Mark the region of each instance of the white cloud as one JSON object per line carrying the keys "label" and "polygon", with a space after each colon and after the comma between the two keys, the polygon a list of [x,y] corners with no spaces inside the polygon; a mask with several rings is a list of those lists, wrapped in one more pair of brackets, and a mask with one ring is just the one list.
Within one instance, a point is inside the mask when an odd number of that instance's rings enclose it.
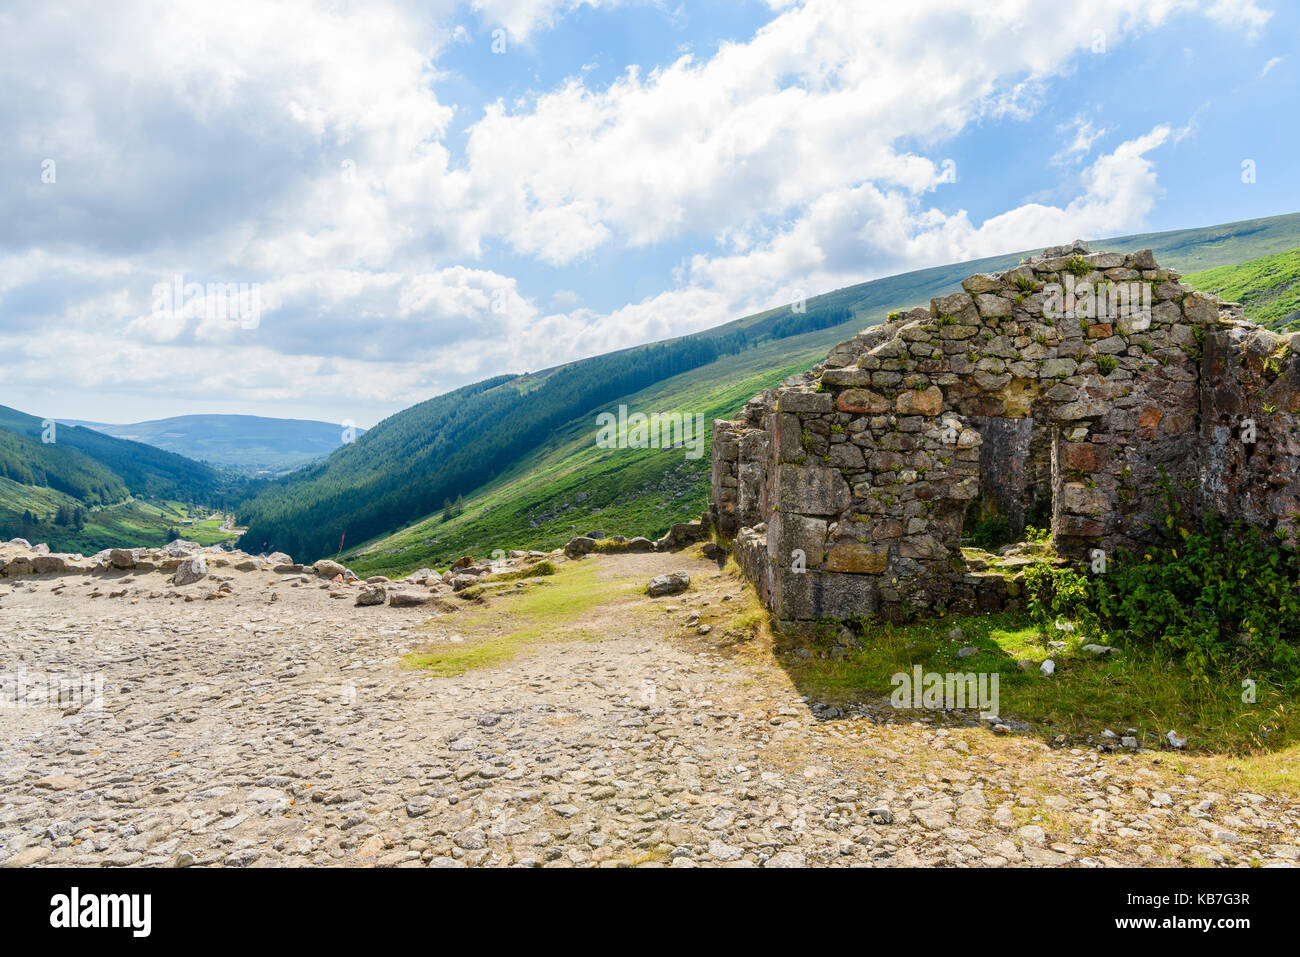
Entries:
{"label": "white cloud", "polygon": [[[1178,0],[1095,0],[1083,31],[1073,8],[1052,0],[996,0],[971,11],[937,0],[881,5],[812,0],[769,0],[774,19],[749,39],[602,83],[575,62],[573,78],[455,123],[458,107],[441,99],[440,54],[469,34],[453,17],[469,10],[530,44],[579,7],[616,7],[620,0],[490,0],[340,4],[318,0],[78,4],[69,14],[33,0],[0,11],[0,222],[0,375],[18,390],[49,384],[51,362],[81,394],[165,396],[181,382],[216,411],[235,403],[296,401],[394,408],[486,374],[541,366],[713,325],[802,289],[810,293],[898,270],[1141,226],[1159,192],[1151,152],[1185,134],[1163,127],[1129,140],[1085,168],[1076,199],[1059,206],[1027,204],[975,224],[952,202],[949,140],[977,124],[1033,116],[1102,29],[1114,50],[1186,6]],[[558,268],[600,254],[651,249],[673,240],[686,251],[675,279],[620,307],[594,312],[582,288],[550,293],[549,312],[509,273],[520,259]],[[201,282],[259,282],[263,314],[255,330],[216,320],[170,319],[149,309],[152,284],[180,272]],[[1248,0],[1220,0],[1207,9],[1215,22],[1258,31],[1271,15]],[[1083,164],[1107,130],[1077,116],[1058,157]],[[57,182],[40,182],[45,158],[57,161]]]}
{"label": "white cloud", "polygon": [[1054,164],[1061,164],[1078,161],[1089,153],[1094,143],[1109,132],[1106,128],[1096,128],[1084,115],[1078,114],[1068,123],[1058,126],[1058,131],[1064,132],[1071,131],[1072,135],[1067,143],[1051,158]]}
{"label": "white cloud", "polygon": [[1269,59],[1260,70],[1259,77],[1263,78],[1286,58],[1283,56],[1277,56]]}
{"label": "white cloud", "polygon": [[870,184],[833,190],[812,204],[808,213],[772,241],[743,255],[713,258],[696,256],[689,270],[692,283],[721,292],[725,301],[746,301],[756,309],[788,301],[790,288],[825,290],[870,278],[864,266],[870,262],[873,275],[885,275],[902,270],[978,258],[1058,243],[1080,237],[1107,237],[1140,227],[1160,196],[1154,164],[1148,154],[1175,135],[1163,124],[1098,158],[1082,175],[1083,191],[1063,207],[1030,203],[973,225],[964,209],[951,214],[923,205],[902,191],[884,191]]}
{"label": "white cloud", "polygon": [[1215,22],[1224,27],[1242,30],[1252,37],[1273,17],[1273,12],[1262,8],[1252,0],[1216,0],[1207,9],[1207,15]]}
{"label": "white cloud", "polygon": [[[881,6],[811,0],[783,12],[747,43],[725,45],[707,62],[688,56],[644,76],[634,68],[602,90],[575,79],[515,111],[496,103],[471,130],[467,155],[482,232],[504,236],[516,250],[559,265],[613,242],[642,247],[700,231],[742,234],[755,223],[797,211],[827,192],[869,182],[880,188],[922,192],[945,180],[935,160],[895,144],[940,142],[984,117],[1027,114],[1048,78],[1063,71],[1091,41],[1068,6],[1010,0],[982,5],[977,15],[936,0]],[[1161,22],[1171,9],[1164,2],[1136,6],[1126,0],[1103,0],[1090,6],[1090,23],[1116,37]]]}

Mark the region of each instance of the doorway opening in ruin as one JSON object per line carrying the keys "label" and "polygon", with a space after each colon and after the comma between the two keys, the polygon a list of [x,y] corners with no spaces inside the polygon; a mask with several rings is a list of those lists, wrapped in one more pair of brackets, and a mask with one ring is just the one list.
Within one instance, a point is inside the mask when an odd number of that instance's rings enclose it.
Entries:
{"label": "doorway opening in ruin", "polygon": [[1025,416],[972,416],[973,424],[983,436],[979,467],[980,483],[979,494],[968,504],[963,517],[961,545],[994,551],[1006,545],[1042,537],[1052,526],[1052,427],[1044,408],[1034,408]]}
{"label": "doorway opening in ruin", "polygon": [[1018,528],[1012,524],[1012,519],[998,510],[996,501],[982,494],[971,501],[966,510],[963,520],[962,545],[994,551],[1008,544],[1037,539],[1050,531],[1052,511],[1050,496],[1048,502],[1035,504],[1026,515],[1023,526]]}

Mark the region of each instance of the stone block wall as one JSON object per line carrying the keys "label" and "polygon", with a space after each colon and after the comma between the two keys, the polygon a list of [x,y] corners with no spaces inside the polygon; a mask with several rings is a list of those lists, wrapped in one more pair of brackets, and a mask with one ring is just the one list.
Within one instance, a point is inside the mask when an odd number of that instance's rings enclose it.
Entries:
{"label": "stone block wall", "polygon": [[[1243,320],[1240,306],[1194,292],[1146,251],[1130,254],[1092,252],[1078,244],[1053,248],[1002,274],[970,276],[958,292],[902,314],[836,347],[821,365],[750,402],[739,420],[714,423],[713,508],[719,531],[734,538],[737,560],[779,618],[793,623],[863,615],[894,620],[964,608],[1018,599],[993,582],[971,579],[959,546],[971,501],[1003,516],[1018,533],[1031,515],[1048,513],[1057,551],[1068,556],[1139,547],[1159,533],[1163,491],[1193,515],[1209,508],[1291,536],[1299,504],[1300,373],[1291,340]],[[1253,420],[1256,442],[1244,441],[1246,420]]]}

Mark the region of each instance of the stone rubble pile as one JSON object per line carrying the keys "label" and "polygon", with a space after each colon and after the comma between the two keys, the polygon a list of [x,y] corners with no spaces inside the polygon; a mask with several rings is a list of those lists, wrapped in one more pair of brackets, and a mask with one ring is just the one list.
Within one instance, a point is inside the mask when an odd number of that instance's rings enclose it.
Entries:
{"label": "stone rubble pile", "polygon": [[[568,557],[576,557],[572,549],[556,549],[550,552],[513,550],[499,560],[477,561],[471,556],[461,556],[444,574],[425,567],[396,582],[385,576],[372,576],[364,580],[338,561],[323,559],[309,565],[297,564],[288,554],[250,555],[244,552],[179,540],[160,548],[109,548],[89,557],[78,554],[52,553],[46,544],[33,545],[22,538],[0,544],[0,579],[16,580],[71,576],[104,576],[111,582],[128,575],[159,573],[169,585],[179,588],[203,582],[206,587],[217,586],[217,591],[201,597],[224,597],[230,590],[229,580],[212,578],[216,571],[264,572],[278,575],[284,583],[301,586],[315,581],[337,598],[351,598],[357,607],[388,604],[395,607],[414,607],[438,602],[438,598],[498,580],[496,576],[524,573],[542,561],[563,562]],[[652,551],[655,544],[646,539],[622,540],[628,547],[615,550]]]}

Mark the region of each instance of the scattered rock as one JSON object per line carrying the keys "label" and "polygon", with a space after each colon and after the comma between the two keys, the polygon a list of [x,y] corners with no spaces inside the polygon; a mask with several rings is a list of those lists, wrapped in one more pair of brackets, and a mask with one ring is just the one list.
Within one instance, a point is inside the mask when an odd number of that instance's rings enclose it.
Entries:
{"label": "scattered rock", "polygon": [[595,539],[585,536],[579,536],[574,538],[564,546],[564,552],[565,556],[571,559],[579,558],[588,554],[594,550],[597,543]]}
{"label": "scattered rock", "polygon": [[1090,643],[1082,646],[1081,650],[1086,653],[1092,654],[1098,656],[1108,656],[1113,654],[1117,651],[1114,647],[1100,644]]}
{"label": "scattered rock", "polygon": [[676,571],[651,578],[647,585],[647,592],[652,597],[657,597],[679,593],[689,588],[691,580],[689,574],[683,571]]}
{"label": "scattered rock", "polygon": [[413,607],[428,604],[433,596],[427,592],[403,591],[394,591],[389,598],[390,605],[394,607]]}
{"label": "scattered rock", "polygon": [[346,578],[351,574],[346,567],[335,561],[323,559],[316,562],[312,567],[315,574],[320,578],[329,580],[339,576]]}
{"label": "scattered rock", "polygon": [[177,567],[173,581],[175,585],[182,586],[194,583],[206,577],[208,573],[208,566],[202,555],[196,555],[186,559]]}
{"label": "scattered rock", "polygon": [[36,788],[51,790],[66,790],[76,788],[79,782],[77,778],[68,774],[58,774],[39,779],[35,783]]}
{"label": "scattered rock", "polygon": [[45,861],[51,854],[51,848],[43,846],[27,847],[4,862],[4,866],[14,868],[27,867]]}
{"label": "scattered rock", "polygon": [[358,594],[355,600],[355,606],[373,606],[385,604],[386,596],[386,592],[383,585],[379,584],[364,586]]}

